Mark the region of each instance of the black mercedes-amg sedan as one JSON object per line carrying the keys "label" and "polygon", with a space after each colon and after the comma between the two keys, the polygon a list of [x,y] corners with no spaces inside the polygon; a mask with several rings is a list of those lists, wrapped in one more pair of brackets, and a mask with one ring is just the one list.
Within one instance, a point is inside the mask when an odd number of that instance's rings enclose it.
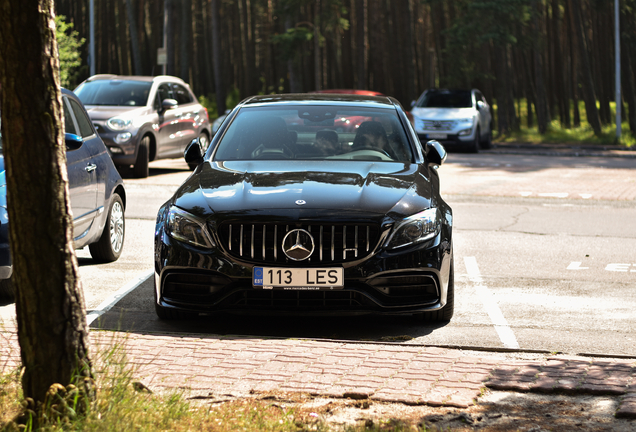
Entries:
{"label": "black mercedes-amg sedan", "polygon": [[441,197],[438,169],[447,156],[443,146],[434,140],[421,144],[400,103],[392,97],[330,94],[262,95],[245,99],[228,116],[204,154],[196,139],[185,150],[186,161],[197,168],[158,212],[155,234],[155,309],[160,319],[174,319],[222,313],[290,315],[314,315],[410,314],[431,321],[450,321],[454,308],[452,210]]}

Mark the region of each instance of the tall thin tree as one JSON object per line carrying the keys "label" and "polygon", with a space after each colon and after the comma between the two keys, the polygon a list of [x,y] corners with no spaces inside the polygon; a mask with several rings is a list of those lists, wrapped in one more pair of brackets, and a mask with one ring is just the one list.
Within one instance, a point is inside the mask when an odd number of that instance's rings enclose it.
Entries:
{"label": "tall thin tree", "polygon": [[0,0],[0,78],[3,90],[2,101],[2,132],[6,171],[11,252],[13,263],[13,281],[16,293],[16,312],[21,359],[24,370],[22,377],[23,395],[42,402],[51,385],[55,383],[66,385],[76,380],[82,384],[92,377],[85,308],[77,260],[73,245],[73,229],[66,166],[62,99],[59,84],[59,66],[55,32],[53,0]]}

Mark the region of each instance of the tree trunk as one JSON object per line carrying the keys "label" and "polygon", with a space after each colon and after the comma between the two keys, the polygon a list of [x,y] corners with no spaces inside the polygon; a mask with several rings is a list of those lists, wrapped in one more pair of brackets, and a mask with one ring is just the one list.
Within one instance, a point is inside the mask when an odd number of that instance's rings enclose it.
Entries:
{"label": "tree trunk", "polygon": [[365,89],[368,87],[367,76],[367,0],[357,0],[355,5],[356,25],[356,31],[357,73],[356,87],[359,89]]}
{"label": "tree trunk", "polygon": [[175,13],[174,0],[164,0],[165,4],[165,12],[166,16],[165,18],[166,28],[164,29],[166,36],[166,75],[176,75],[175,48]]}
{"label": "tree trunk", "polygon": [[623,39],[623,46],[625,47],[622,51],[622,62],[623,62],[621,82],[624,84],[623,88],[624,98],[627,102],[628,110],[627,116],[628,122],[632,135],[636,135],[636,91],[635,84],[636,76],[632,59],[632,54],[631,47]]}
{"label": "tree trunk", "polygon": [[576,0],[567,0],[572,14],[574,31],[578,44],[578,48],[580,64],[580,75],[582,79],[582,83],[583,94],[586,110],[587,119],[594,132],[598,137],[601,133],[601,127],[599,114],[596,103],[596,97],[586,39],[581,17],[581,8],[580,3]]}
{"label": "tree trunk", "polygon": [[219,13],[219,0],[210,0],[210,9],[212,33],[212,48],[215,89],[217,108],[217,113],[219,116],[223,115],[226,109],[226,96],[225,83],[223,77],[223,67],[222,63],[224,58],[221,51],[221,37]]}
{"label": "tree trunk", "polygon": [[313,28],[314,50],[314,84],[315,90],[322,90],[321,55],[320,37],[321,31],[320,15],[321,9],[320,0],[315,0],[314,9],[314,24]]}
{"label": "tree trunk", "polygon": [[[542,57],[540,51],[539,52],[540,46],[536,42],[533,50],[534,56],[534,67],[536,87],[535,107],[536,109],[538,130],[541,135],[545,134],[548,128],[549,118],[549,110],[544,78]],[[540,7],[542,6],[535,0],[535,8],[533,16],[533,25],[536,35],[540,33],[539,24],[542,13]]]}
{"label": "tree trunk", "polygon": [[53,0],[0,0],[0,78],[4,93],[2,99],[3,152],[6,166],[10,240],[13,263],[13,281],[16,293],[16,311],[21,358],[24,369],[22,377],[23,396],[42,402],[50,386],[55,383],[66,385],[74,381],[84,383],[83,377],[92,378],[84,300],[73,243],[73,229],[66,167],[62,104],[59,82],[59,66],[53,19],[54,11]]}
{"label": "tree trunk", "polygon": [[180,57],[179,62],[180,68],[180,72],[179,76],[186,82],[190,82],[190,78],[189,74],[190,66],[189,54],[191,45],[190,40],[190,33],[192,26],[192,20],[190,16],[191,8],[191,0],[181,0],[181,11],[180,36],[179,40],[180,44]]}
{"label": "tree trunk", "polygon": [[140,52],[138,33],[137,27],[132,5],[132,0],[126,0],[127,15],[131,41],[132,57],[134,69],[133,73],[136,75],[142,75],[141,57]]}

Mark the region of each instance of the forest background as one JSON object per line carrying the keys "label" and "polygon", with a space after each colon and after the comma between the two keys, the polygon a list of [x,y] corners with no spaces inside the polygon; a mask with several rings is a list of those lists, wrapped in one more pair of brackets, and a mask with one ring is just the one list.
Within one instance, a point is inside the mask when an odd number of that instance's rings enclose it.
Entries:
{"label": "forest background", "polygon": [[[495,126],[501,138],[523,128],[533,128],[543,135],[556,127],[563,130],[583,128],[597,137],[614,132],[616,106],[614,1],[620,1],[621,110],[624,130],[636,137],[636,0],[93,0],[95,13],[95,72],[129,75],[175,75],[184,79],[207,105],[212,119],[248,95],[308,91],[336,88],[375,90],[396,97],[407,110],[426,88],[479,88],[495,108]],[[89,40],[89,0],[55,0],[57,12],[72,27],[65,32]],[[77,45],[77,66],[62,84],[71,88],[89,76],[88,43]],[[163,47],[166,36],[166,66],[158,65],[158,49]]]}

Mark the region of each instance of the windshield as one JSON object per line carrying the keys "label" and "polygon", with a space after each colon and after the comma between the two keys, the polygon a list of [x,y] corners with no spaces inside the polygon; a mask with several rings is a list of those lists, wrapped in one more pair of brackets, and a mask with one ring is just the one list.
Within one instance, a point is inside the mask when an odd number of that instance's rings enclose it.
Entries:
{"label": "windshield", "polygon": [[107,80],[97,80],[82,83],[74,91],[84,105],[126,106],[143,106],[147,105],[148,98],[152,83],[143,81]]}
{"label": "windshield", "polygon": [[470,91],[447,91],[445,92],[427,92],[421,100],[417,107],[432,108],[468,108],[472,107],[472,99]]}
{"label": "windshield", "polygon": [[412,151],[404,129],[395,109],[378,109],[363,107],[322,106],[313,105],[278,108],[270,107],[247,107],[241,109],[231,123],[218,144],[214,157],[214,161],[272,159],[353,160],[400,162],[412,161]]}

